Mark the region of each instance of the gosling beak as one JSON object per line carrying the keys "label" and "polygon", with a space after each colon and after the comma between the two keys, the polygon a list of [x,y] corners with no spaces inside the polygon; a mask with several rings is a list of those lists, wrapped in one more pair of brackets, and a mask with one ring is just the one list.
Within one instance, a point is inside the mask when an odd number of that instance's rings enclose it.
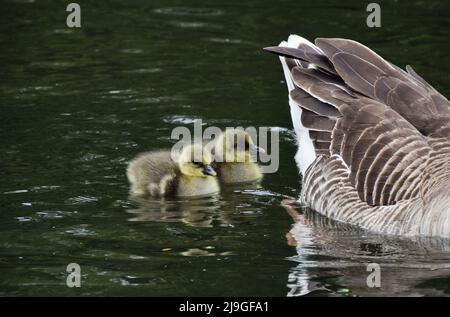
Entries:
{"label": "gosling beak", "polygon": [[207,164],[205,165],[204,166],[203,171],[202,171],[204,175],[208,175],[215,176],[217,175],[216,171],[210,166],[212,165]]}
{"label": "gosling beak", "polygon": [[252,144],[249,146],[250,152],[257,153],[264,153],[262,154],[266,153],[264,149],[261,147],[257,146],[253,144]]}

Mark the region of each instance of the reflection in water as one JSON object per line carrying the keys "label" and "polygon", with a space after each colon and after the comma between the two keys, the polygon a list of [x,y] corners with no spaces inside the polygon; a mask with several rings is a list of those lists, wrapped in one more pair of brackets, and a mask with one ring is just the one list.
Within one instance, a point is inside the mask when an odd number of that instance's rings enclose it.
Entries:
{"label": "reflection in water", "polygon": [[186,200],[155,199],[155,198],[138,197],[134,196],[129,199],[138,205],[138,208],[130,209],[126,211],[134,216],[128,220],[130,221],[161,222],[183,222],[188,225],[196,227],[212,227],[212,223],[220,207],[220,201],[217,196]]}
{"label": "reflection in water", "polygon": [[[237,224],[248,222],[251,218],[262,214],[262,207],[283,196],[263,189],[260,184],[254,184],[242,184],[238,186],[228,186],[222,189],[221,195],[183,200],[166,198],[162,199],[142,196],[130,196],[130,200],[138,207],[126,210],[126,212],[133,215],[128,221],[147,222],[182,222],[189,226],[210,228],[216,226],[233,226]],[[256,205],[255,200],[260,203]]]}
{"label": "reflection in water", "polygon": [[221,252],[219,253],[201,249],[196,248],[192,248],[186,251],[182,252],[181,251],[181,255],[189,257],[208,256],[217,256],[215,255],[226,256],[233,255],[233,252],[229,251]]}
{"label": "reflection in water", "polygon": [[[282,203],[294,221],[293,227],[286,235],[288,245],[296,247],[297,255],[289,259],[299,264],[289,270],[287,287],[290,289],[287,295],[292,296],[334,294],[345,296],[384,296],[388,295],[401,296],[423,295],[423,289],[431,282],[444,285],[441,289],[427,290],[426,295],[449,295],[450,289],[447,282],[450,274],[450,245],[448,239],[430,238],[404,238],[375,235],[341,223],[336,222],[306,208],[300,207],[300,213],[285,199]],[[366,281],[371,271],[367,271],[368,263],[379,263],[381,268],[381,288],[368,288]]]}

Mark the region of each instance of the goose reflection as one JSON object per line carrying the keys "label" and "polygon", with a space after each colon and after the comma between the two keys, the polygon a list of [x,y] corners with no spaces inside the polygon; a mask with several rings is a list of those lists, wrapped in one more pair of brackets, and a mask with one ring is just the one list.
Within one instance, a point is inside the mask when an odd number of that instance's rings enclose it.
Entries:
{"label": "goose reflection", "polygon": [[[361,296],[450,296],[450,240],[440,238],[403,238],[373,234],[345,224],[333,221],[307,208],[295,205],[293,201],[283,199],[282,204],[295,223],[286,235],[287,244],[296,248],[296,254],[288,259],[297,264],[289,270],[287,286],[289,290],[286,296],[321,295]],[[367,284],[367,278],[371,272],[366,270],[369,263],[376,263],[380,265],[381,281],[381,287],[370,288]]]}

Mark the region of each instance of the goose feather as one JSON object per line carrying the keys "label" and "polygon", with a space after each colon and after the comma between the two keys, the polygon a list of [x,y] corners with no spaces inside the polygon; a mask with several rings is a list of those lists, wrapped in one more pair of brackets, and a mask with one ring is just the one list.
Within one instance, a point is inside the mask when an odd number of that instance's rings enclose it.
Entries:
{"label": "goose feather", "polygon": [[[353,40],[330,38],[317,38],[314,44],[296,35],[291,35],[287,42],[282,42],[279,47],[266,48],[270,52],[280,55],[288,87],[292,120],[299,140],[296,158],[303,176],[301,200],[313,209],[333,219],[349,223],[369,230],[390,234],[412,236],[435,236],[450,238],[450,103],[408,65],[406,71],[388,62],[372,50]],[[301,158],[306,151],[308,158]]]}

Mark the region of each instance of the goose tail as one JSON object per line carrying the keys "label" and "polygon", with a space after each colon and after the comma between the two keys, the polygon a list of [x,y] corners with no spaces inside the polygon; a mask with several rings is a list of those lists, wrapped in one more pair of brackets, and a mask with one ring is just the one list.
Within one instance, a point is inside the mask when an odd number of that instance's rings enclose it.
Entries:
{"label": "goose tail", "polygon": [[[302,109],[297,102],[295,102],[291,96],[291,92],[295,90],[295,85],[291,75],[291,69],[296,66],[300,61],[283,56],[279,56],[285,77],[285,81],[287,85],[289,102],[291,117],[295,133],[296,133],[298,150],[295,156],[295,160],[302,174],[305,175],[306,170],[314,161],[316,157],[316,152],[314,148],[312,139],[310,137],[308,129],[303,125],[301,120],[302,114]],[[293,48],[297,48],[302,44],[309,45],[307,46],[316,47],[311,42],[297,35],[290,35],[287,41],[282,41],[279,45],[279,47]]]}

